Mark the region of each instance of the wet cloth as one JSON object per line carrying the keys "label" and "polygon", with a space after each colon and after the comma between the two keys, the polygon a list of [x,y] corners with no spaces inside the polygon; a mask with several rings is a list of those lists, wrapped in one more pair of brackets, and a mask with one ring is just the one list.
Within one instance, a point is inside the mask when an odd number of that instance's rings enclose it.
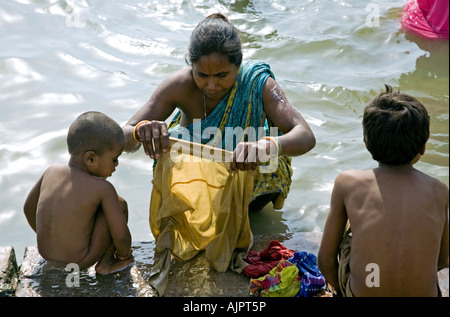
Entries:
{"label": "wet cloth", "polygon": [[160,296],[164,294],[167,283],[171,259],[170,255],[182,261],[188,260],[197,255],[200,251],[205,250],[206,257],[213,268],[219,272],[223,272],[230,268],[240,274],[247,264],[243,260],[252,244],[253,239],[249,224],[248,207],[252,192],[254,171],[238,171],[231,174],[228,162],[217,162],[194,156],[189,153],[178,153],[175,158],[172,144],[171,151],[163,154],[155,167],[150,207],[150,227],[156,242],[155,251],[155,262],[150,280],[150,284],[157,289]]}
{"label": "wet cloth", "polygon": [[449,39],[449,4],[448,0],[409,0],[405,6],[401,20],[402,25],[404,29],[415,34],[428,39]]}
{"label": "wet cloth", "polygon": [[301,279],[300,289],[297,296],[302,297],[311,297],[319,291],[325,287],[326,281],[324,277],[320,271],[317,264],[317,258],[314,254],[301,251],[303,252],[295,252],[292,258],[289,258],[288,261],[292,263],[297,265]]}
{"label": "wet cloth", "polygon": [[[287,248],[278,241],[274,240],[270,242],[268,247],[261,252],[249,251],[245,261],[250,264],[244,268],[242,273],[251,277],[249,289],[253,294],[261,296],[280,296],[287,297],[291,296],[304,297],[311,297],[326,286],[326,281],[319,269],[317,263],[317,257],[311,253],[295,251]],[[296,276],[293,275],[295,271]]]}
{"label": "wet cloth", "polygon": [[[262,91],[267,78],[274,77],[269,65],[263,62],[253,61],[244,61],[241,66],[237,80],[229,93],[205,119],[196,121],[185,127],[180,127],[181,111],[177,112],[169,126],[169,132],[172,137],[224,149],[232,152],[240,141],[256,141],[267,135],[277,136],[282,134],[270,121],[265,119],[263,108]],[[291,158],[282,155],[275,159],[261,164],[255,173],[252,200],[261,195],[273,193],[279,193],[274,202],[274,209],[281,209],[290,189],[292,173]]]}
{"label": "wet cloth", "polygon": [[299,274],[299,270],[297,266],[286,260],[283,260],[265,276],[255,279],[251,279],[249,289],[252,294],[264,297],[293,297],[297,295],[300,289],[300,284],[301,278]]}
{"label": "wet cloth", "polygon": [[345,297],[353,297],[353,294],[350,288],[350,266],[351,246],[351,242],[352,236],[350,227],[347,223],[347,229],[345,230],[343,238],[340,245],[338,257],[338,281],[340,289],[341,294]]}
{"label": "wet cloth", "polygon": [[247,276],[252,278],[256,278],[261,277],[269,273],[280,261],[288,259],[294,255],[295,251],[287,248],[278,241],[274,240],[269,243],[266,249],[260,252],[254,251],[249,251],[245,260],[249,265],[245,267],[242,273]]}

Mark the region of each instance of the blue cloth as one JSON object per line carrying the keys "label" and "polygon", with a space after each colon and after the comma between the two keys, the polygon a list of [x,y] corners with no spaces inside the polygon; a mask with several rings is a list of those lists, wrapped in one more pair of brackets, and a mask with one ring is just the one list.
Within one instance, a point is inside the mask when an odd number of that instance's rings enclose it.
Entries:
{"label": "blue cloth", "polygon": [[300,290],[297,297],[310,297],[325,286],[326,282],[325,278],[320,271],[317,264],[317,259],[315,255],[311,253],[303,252],[305,251],[299,252],[297,251],[288,261],[294,264],[296,264],[302,277],[301,278]]}

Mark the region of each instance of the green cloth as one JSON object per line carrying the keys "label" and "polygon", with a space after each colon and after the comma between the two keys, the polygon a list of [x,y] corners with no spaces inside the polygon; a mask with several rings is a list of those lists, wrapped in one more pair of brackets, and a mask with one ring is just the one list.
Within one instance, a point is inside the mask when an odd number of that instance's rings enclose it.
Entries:
{"label": "green cloth", "polygon": [[287,260],[283,260],[265,276],[255,279],[251,279],[249,289],[251,293],[264,297],[294,297],[299,293],[301,281],[301,277],[297,265],[293,264]]}

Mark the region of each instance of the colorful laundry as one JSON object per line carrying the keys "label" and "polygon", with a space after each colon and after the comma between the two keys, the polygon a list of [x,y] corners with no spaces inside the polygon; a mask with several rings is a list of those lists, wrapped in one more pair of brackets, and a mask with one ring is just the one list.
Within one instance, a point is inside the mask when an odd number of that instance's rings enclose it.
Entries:
{"label": "colorful laundry", "polygon": [[270,297],[311,297],[323,289],[326,285],[326,281],[319,269],[317,263],[317,257],[311,253],[295,251],[287,248],[277,241],[273,240],[266,249],[260,252],[253,251],[249,251],[245,260],[249,265],[241,272],[245,275],[251,277],[249,289],[251,293],[259,296]]}
{"label": "colorful laundry", "polygon": [[255,279],[251,279],[249,289],[252,294],[264,297],[294,297],[299,291],[301,278],[299,274],[299,270],[297,266],[286,260],[283,260],[265,276]]}
{"label": "colorful laundry", "polygon": [[326,285],[326,281],[324,277],[320,271],[317,264],[317,258],[314,254],[305,252],[295,252],[292,258],[288,259],[288,261],[294,264],[298,267],[301,278],[301,283],[300,290],[297,296],[302,297],[310,297],[322,289]]}
{"label": "colorful laundry", "polygon": [[277,241],[273,240],[266,249],[260,252],[254,251],[249,251],[245,260],[249,265],[244,268],[243,273],[245,275],[252,278],[256,278],[261,277],[269,273],[280,261],[288,259],[294,255],[295,251],[287,248]]}

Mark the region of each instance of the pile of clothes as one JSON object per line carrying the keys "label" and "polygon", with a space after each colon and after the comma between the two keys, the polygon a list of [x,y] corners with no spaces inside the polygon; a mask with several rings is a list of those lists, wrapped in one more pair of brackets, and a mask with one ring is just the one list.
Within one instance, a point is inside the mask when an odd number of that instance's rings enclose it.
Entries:
{"label": "pile of clothes", "polygon": [[251,278],[249,289],[252,294],[264,297],[311,297],[326,287],[326,280],[320,271],[317,265],[317,259],[315,255],[311,253],[294,251],[285,247],[278,241],[275,240],[270,242],[268,247],[264,250],[260,252],[250,251],[245,260],[249,265],[245,267],[242,273]]}

